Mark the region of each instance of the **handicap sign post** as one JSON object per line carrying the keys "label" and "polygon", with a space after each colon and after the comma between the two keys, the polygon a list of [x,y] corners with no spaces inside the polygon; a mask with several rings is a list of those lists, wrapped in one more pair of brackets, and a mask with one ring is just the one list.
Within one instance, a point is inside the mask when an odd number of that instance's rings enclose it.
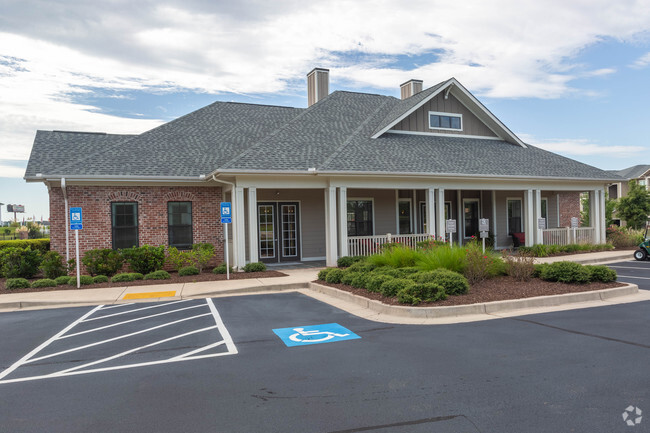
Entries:
{"label": "handicap sign post", "polygon": [[232,208],[230,202],[221,202],[220,207],[221,223],[223,224],[224,234],[224,246],[226,265],[226,270],[227,280],[229,280],[229,264],[228,241],[228,224],[232,222]]}
{"label": "handicap sign post", "polygon": [[341,341],[353,339],[360,339],[361,337],[337,323],[331,323],[318,325],[273,329],[273,332],[284,342],[287,347],[301,346]]}
{"label": "handicap sign post", "polygon": [[75,230],[76,253],[77,288],[80,288],[80,271],[79,248],[79,230],[83,230],[83,226],[82,207],[72,207],[69,209],[70,225],[70,230]]}

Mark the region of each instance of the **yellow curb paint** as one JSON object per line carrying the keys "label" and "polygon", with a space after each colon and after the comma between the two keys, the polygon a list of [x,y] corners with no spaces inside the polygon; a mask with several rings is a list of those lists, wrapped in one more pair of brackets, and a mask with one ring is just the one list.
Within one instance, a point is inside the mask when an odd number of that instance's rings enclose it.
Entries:
{"label": "yellow curb paint", "polygon": [[166,297],[171,297],[175,296],[176,291],[164,291],[162,292],[150,292],[136,293],[132,293],[128,294],[123,297],[124,300],[131,299],[155,298]]}

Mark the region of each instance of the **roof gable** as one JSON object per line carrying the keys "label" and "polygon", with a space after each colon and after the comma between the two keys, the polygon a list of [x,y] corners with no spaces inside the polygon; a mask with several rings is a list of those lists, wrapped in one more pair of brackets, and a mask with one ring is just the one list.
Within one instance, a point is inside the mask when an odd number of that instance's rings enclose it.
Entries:
{"label": "roof gable", "polygon": [[[498,138],[510,143],[526,148],[527,146],[463,86],[455,79],[455,78],[451,78],[419,93],[407,99],[402,101],[394,107],[374,133],[372,138],[377,138],[397,127],[403,121],[430,102],[434,99],[442,95],[443,98],[448,99],[450,94],[467,110],[473,114],[482,124]],[[486,134],[479,134],[481,135],[490,136]],[[432,136],[436,133],[430,133]]]}

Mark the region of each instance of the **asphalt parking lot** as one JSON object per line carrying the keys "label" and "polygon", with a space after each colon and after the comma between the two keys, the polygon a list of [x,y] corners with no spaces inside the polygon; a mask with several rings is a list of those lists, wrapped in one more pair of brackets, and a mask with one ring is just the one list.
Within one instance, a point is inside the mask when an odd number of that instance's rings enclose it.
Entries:
{"label": "asphalt parking lot", "polygon": [[[158,304],[14,312],[0,314],[0,375],[2,432],[86,432],[90,431],[225,432],[544,432],[553,431],[598,432],[632,431],[621,418],[629,405],[645,410],[650,407],[650,382],[646,367],[650,351],[650,302],[645,302],[451,325],[391,325],[367,321],[296,292]],[[342,326],[325,332],[327,323]],[[647,431],[646,424],[639,424],[634,431]],[[291,329],[283,341],[280,329]],[[292,335],[299,345],[287,345]]]}
{"label": "asphalt parking lot", "polygon": [[642,261],[629,260],[606,265],[615,270],[618,275],[618,281],[633,283],[638,285],[639,289],[646,290],[650,290],[650,261]]}

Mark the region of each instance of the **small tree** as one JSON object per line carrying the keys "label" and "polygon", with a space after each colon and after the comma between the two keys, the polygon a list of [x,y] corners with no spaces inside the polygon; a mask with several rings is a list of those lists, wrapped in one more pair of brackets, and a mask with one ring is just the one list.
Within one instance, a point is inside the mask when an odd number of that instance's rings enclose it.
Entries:
{"label": "small tree", "polygon": [[605,210],[606,228],[614,224],[613,217],[614,212],[618,210],[618,200],[609,198],[609,196],[606,192],[605,197]]}
{"label": "small tree", "polygon": [[618,214],[622,219],[626,221],[627,225],[632,228],[637,229],[643,228],[650,214],[650,192],[647,191],[644,186],[638,184],[634,179],[629,182],[629,189],[628,194],[624,197],[620,198],[618,206]]}

